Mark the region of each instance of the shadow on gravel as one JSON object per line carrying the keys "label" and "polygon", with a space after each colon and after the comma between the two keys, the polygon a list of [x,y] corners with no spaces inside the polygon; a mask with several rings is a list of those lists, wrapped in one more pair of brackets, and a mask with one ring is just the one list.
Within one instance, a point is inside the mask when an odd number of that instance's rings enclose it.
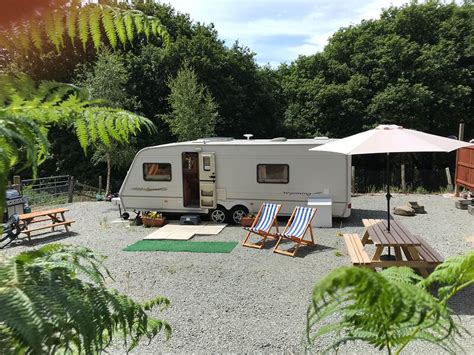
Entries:
{"label": "shadow on gravel", "polygon": [[[303,258],[308,255],[317,253],[329,250],[334,250],[335,248],[319,244],[314,245],[316,246],[301,246],[295,256],[299,258]],[[290,242],[283,242],[279,245],[284,249],[292,249],[293,244]]]}
{"label": "shadow on gravel", "polygon": [[453,311],[456,315],[474,315],[474,287],[472,285],[460,291],[454,296],[453,296],[448,303],[449,306]]}
{"label": "shadow on gravel", "polygon": [[333,224],[334,226],[349,227],[363,227],[362,219],[387,219],[387,212],[379,210],[357,209],[352,209],[351,216],[348,218],[336,218]]}
{"label": "shadow on gravel", "polygon": [[11,243],[7,248],[13,248],[17,246],[38,246],[42,245],[56,242],[65,239],[79,235],[80,234],[72,231],[68,233],[66,231],[52,235],[49,233],[45,233],[37,234],[32,236],[31,243],[25,236]]}

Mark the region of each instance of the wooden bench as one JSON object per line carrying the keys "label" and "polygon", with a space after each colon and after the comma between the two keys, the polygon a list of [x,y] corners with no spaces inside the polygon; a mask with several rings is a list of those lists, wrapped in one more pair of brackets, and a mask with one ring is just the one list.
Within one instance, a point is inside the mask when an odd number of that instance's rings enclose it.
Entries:
{"label": "wooden bench", "polygon": [[417,247],[416,248],[419,254],[423,260],[427,262],[434,267],[438,265],[444,261],[444,258],[434,249],[422,238],[418,236],[417,237],[418,239],[421,243],[421,245]]}
{"label": "wooden bench", "polygon": [[[76,221],[72,220],[66,220],[64,213],[69,210],[62,208],[55,208],[57,209],[52,209],[22,214],[19,216],[20,220],[20,225],[22,232],[26,234],[30,242],[31,240],[31,233],[41,230],[50,229],[53,233],[56,227],[63,226],[69,234],[69,229],[70,225]],[[47,224],[38,226],[34,228],[29,228],[32,224],[42,222],[52,222]]]}
{"label": "wooden bench", "polygon": [[343,234],[343,235],[349,255],[354,266],[366,266],[370,267],[371,261],[368,255],[363,246],[358,234]]}

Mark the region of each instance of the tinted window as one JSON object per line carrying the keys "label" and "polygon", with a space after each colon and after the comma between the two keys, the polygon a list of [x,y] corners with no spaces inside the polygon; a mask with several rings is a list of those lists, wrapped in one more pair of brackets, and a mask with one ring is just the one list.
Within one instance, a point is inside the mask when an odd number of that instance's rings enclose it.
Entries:
{"label": "tinted window", "polygon": [[171,181],[171,164],[167,163],[143,163],[143,179],[146,181]]}
{"label": "tinted window", "polygon": [[258,164],[257,167],[257,183],[289,183],[289,166],[286,164]]}

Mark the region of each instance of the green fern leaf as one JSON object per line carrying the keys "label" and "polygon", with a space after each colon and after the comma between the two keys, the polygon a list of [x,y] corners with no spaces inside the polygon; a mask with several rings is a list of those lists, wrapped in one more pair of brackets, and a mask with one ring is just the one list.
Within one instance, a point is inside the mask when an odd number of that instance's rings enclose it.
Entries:
{"label": "green fern leaf", "polygon": [[64,17],[62,12],[58,11],[54,11],[53,14],[54,31],[55,31],[61,48],[64,47],[64,34],[65,30],[64,23]]}
{"label": "green fern leaf", "polygon": [[125,47],[127,40],[126,30],[125,27],[122,16],[122,12],[116,11],[114,13],[114,23],[117,34],[119,40],[122,44]]}
{"label": "green fern leaf", "polygon": [[84,121],[80,118],[78,118],[75,122],[75,130],[81,147],[84,151],[85,153],[87,152],[88,140],[88,133],[87,128]]}
{"label": "green fern leaf", "polygon": [[56,31],[55,24],[55,22],[53,14],[49,12],[45,16],[45,21],[44,19],[46,33],[51,42],[55,47],[58,53],[60,51],[61,41]]}
{"label": "green fern leaf", "polygon": [[144,23],[143,25],[144,18],[142,14],[138,15],[136,13],[133,17],[136,29],[137,34],[141,34],[143,32],[144,28]]}
{"label": "green fern leaf", "polygon": [[101,43],[101,36],[100,19],[101,13],[100,8],[96,6],[92,6],[91,8],[90,6],[89,17],[89,27],[91,36],[93,41],[94,47],[97,51],[100,47]]}
{"label": "green fern leaf", "polygon": [[112,11],[107,7],[106,6],[102,12],[102,21],[105,32],[109,42],[111,46],[115,49],[117,46],[117,37],[115,28],[114,23]]}
{"label": "green fern leaf", "polygon": [[34,21],[30,26],[30,31],[31,41],[36,49],[40,51],[41,53],[43,50],[43,44],[41,32],[39,26]]}
{"label": "green fern leaf", "polygon": [[134,27],[134,20],[131,13],[129,12],[128,12],[124,14],[124,21],[127,35],[128,41],[132,44],[133,44],[134,34],[135,36]]}
{"label": "green fern leaf", "polygon": [[67,12],[66,17],[66,23],[67,33],[72,45],[74,46],[76,38],[77,32],[77,23],[78,11],[77,7],[73,6],[69,9],[71,10]]}
{"label": "green fern leaf", "polygon": [[89,15],[89,6],[85,6],[87,7],[83,7],[78,10],[78,23],[79,37],[81,42],[83,46],[84,52],[86,49],[86,47],[89,37],[88,21]]}

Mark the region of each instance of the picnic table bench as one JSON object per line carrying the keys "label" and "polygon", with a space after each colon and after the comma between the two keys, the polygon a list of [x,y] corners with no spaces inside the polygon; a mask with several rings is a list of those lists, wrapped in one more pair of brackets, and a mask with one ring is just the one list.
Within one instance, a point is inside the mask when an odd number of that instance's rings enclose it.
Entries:
{"label": "picnic table bench", "polygon": [[[66,220],[65,215],[64,217],[65,212],[69,211],[68,209],[60,208],[46,210],[33,212],[19,215],[21,232],[26,234],[30,242],[31,240],[31,233],[37,231],[51,228],[51,231],[54,232],[56,227],[64,226],[66,232],[70,233],[69,229],[70,225],[76,221],[72,220]],[[35,226],[33,229],[31,225],[36,223],[40,223],[43,222],[50,222],[42,225]]]}
{"label": "picnic table bench", "polygon": [[[356,266],[365,266],[373,268],[377,267],[406,266],[419,269],[420,273],[424,276],[428,275],[427,269],[435,267],[443,261],[443,257],[424,240],[420,237],[412,235],[402,224],[397,221],[391,221],[391,229],[389,233],[387,226],[387,221],[375,219],[363,219],[363,223],[366,228],[361,241],[357,234],[345,234],[344,237],[352,263]],[[369,263],[366,260],[364,246],[367,244],[374,244],[375,248],[375,252]],[[395,258],[391,260],[380,259],[385,248],[393,248],[395,253]]]}

